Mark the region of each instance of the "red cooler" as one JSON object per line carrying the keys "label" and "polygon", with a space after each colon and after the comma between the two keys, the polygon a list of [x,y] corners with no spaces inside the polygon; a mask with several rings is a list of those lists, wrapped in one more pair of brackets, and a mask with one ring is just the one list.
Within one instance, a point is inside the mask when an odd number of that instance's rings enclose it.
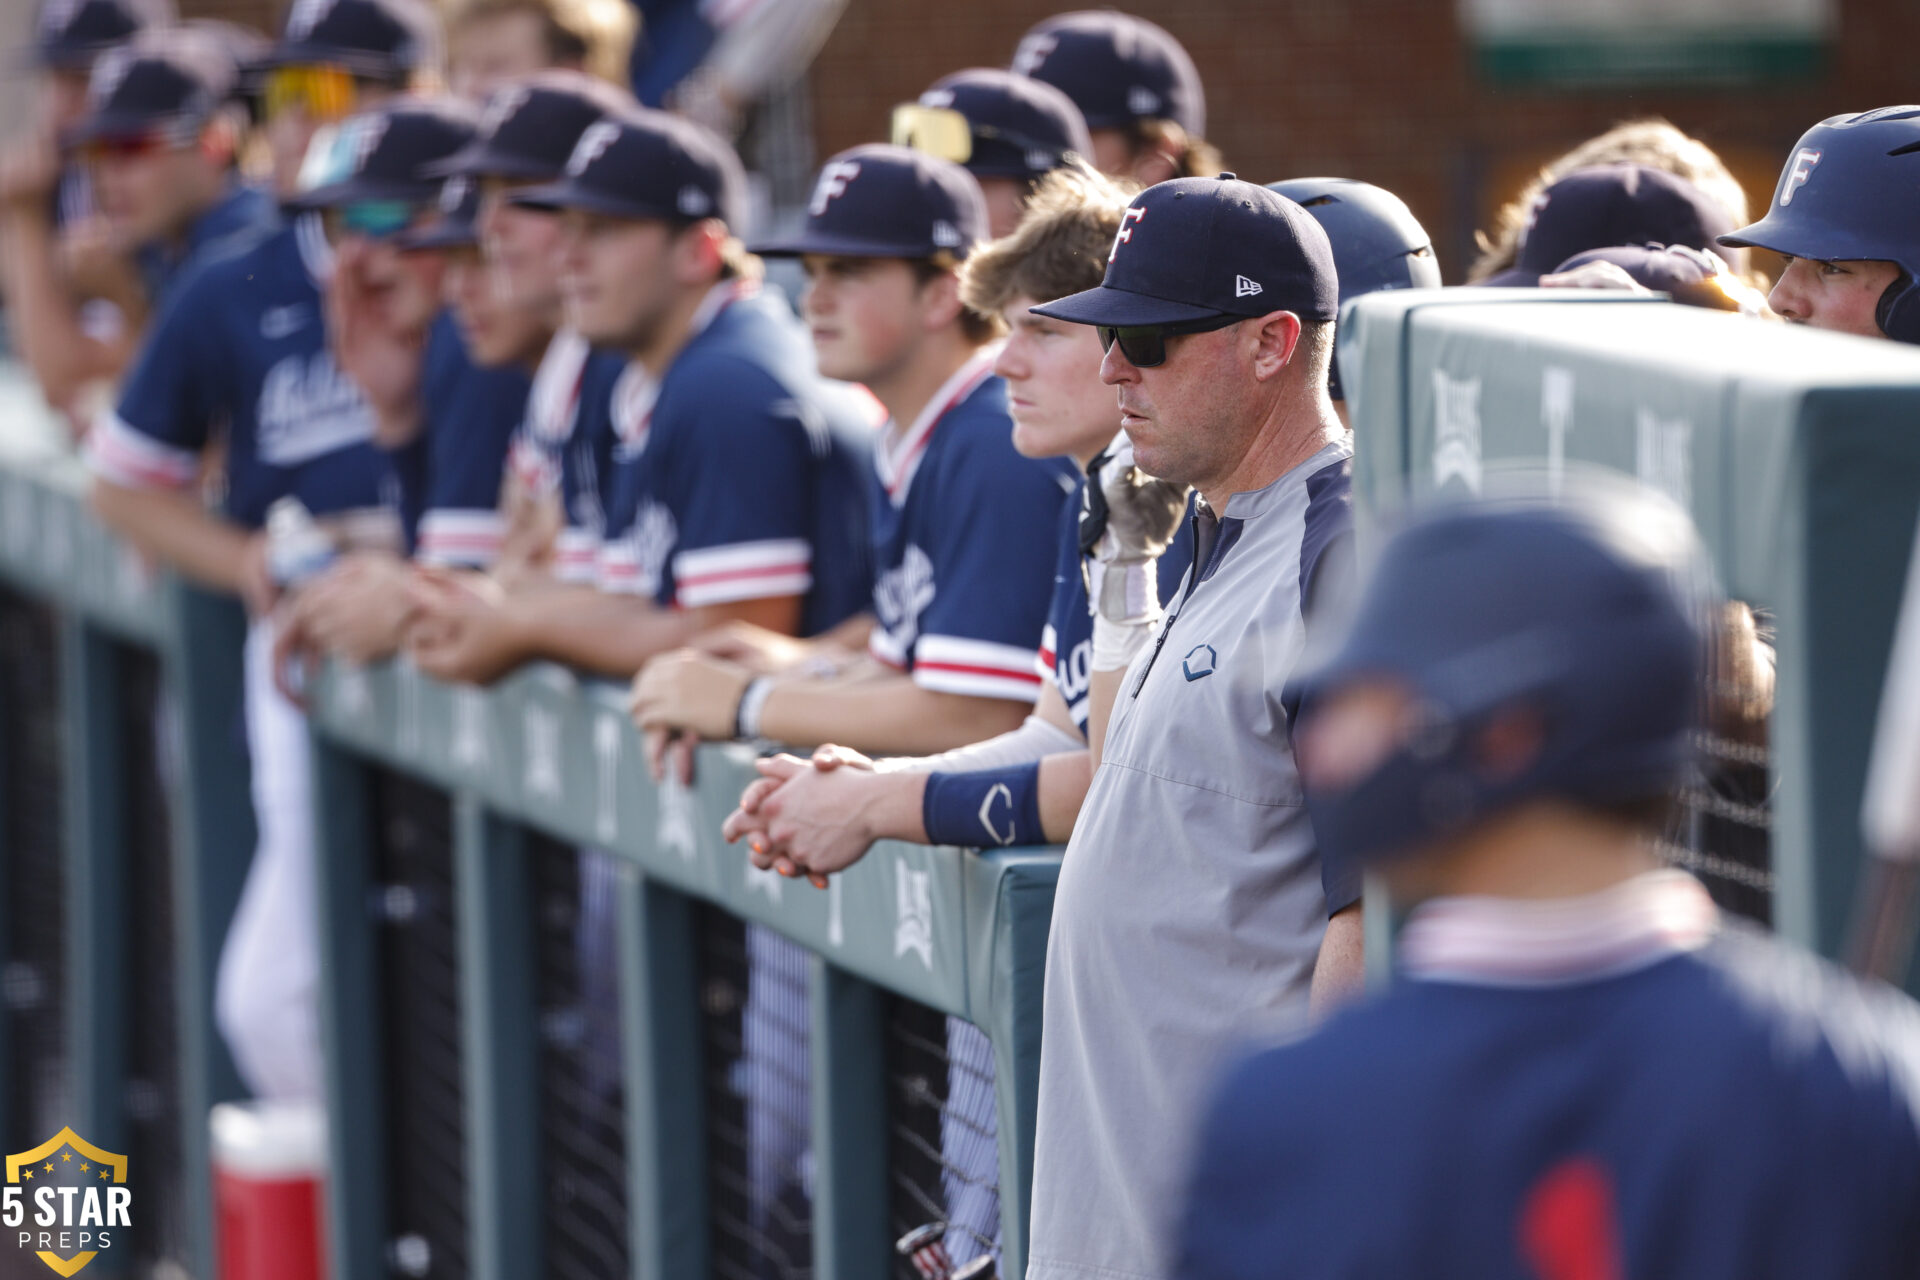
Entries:
{"label": "red cooler", "polygon": [[222,1280],[322,1280],[325,1276],[322,1219],[326,1158],[324,1112],[315,1104],[245,1102],[217,1105],[211,1112],[212,1159],[218,1239],[218,1273]]}

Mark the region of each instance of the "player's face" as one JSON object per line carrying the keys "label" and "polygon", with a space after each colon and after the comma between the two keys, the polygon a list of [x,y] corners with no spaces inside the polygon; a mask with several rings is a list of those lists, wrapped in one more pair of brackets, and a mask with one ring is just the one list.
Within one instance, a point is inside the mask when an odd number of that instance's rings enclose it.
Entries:
{"label": "player's face", "polygon": [[569,320],[590,342],[632,352],[648,347],[677,295],[673,269],[674,230],[663,221],[615,219],[571,211],[561,214],[561,287]]}
{"label": "player's face", "polygon": [[541,15],[532,8],[519,8],[467,19],[449,33],[449,88],[456,94],[478,102],[504,82],[544,69],[551,65],[549,44]]}
{"label": "player's face", "polygon": [[196,147],[156,143],[152,145],[103,148],[96,153],[90,167],[97,205],[114,243],[125,252],[182,235],[206,199],[217,189],[207,161]]}
{"label": "player's face", "polygon": [[[296,100],[269,111],[263,130],[270,162],[272,188],[276,196],[284,199],[297,195],[299,174],[314,136],[330,119],[313,112]],[[356,80],[350,106],[354,112],[374,109],[395,97],[397,90]]]}
{"label": "player's face", "polygon": [[1018,226],[1023,216],[1031,187],[1024,179],[1003,177],[986,177],[978,180],[985,199],[991,236],[996,239],[1010,235]]}
{"label": "player's face", "polygon": [[1211,332],[1166,336],[1164,363],[1143,369],[1129,362],[1119,341],[1106,351],[1100,369],[1101,380],[1116,389],[1122,427],[1133,444],[1137,464],[1152,476],[1201,488],[1230,474],[1248,446],[1261,413],[1247,404],[1255,388],[1243,349],[1243,323]]}
{"label": "player's face", "polygon": [[870,384],[884,380],[907,362],[925,328],[922,289],[910,264],[903,260],[807,255],[803,260],[809,283],[801,307],[814,341],[820,371],[827,377]]}
{"label": "player's face", "polygon": [[1120,422],[1112,398],[1099,386],[1102,354],[1096,332],[1091,326],[1068,324],[1032,314],[1029,310],[1038,300],[1019,296],[1002,310],[1010,332],[993,368],[1008,384],[1014,447],[1025,457],[1071,456],[1083,466],[1115,437]]}
{"label": "player's face", "polygon": [[497,284],[518,307],[547,317],[549,325],[557,325],[563,304],[559,286],[562,237],[561,217],[551,212],[509,204],[505,197],[515,184],[489,182],[483,187],[478,223],[483,249],[495,273]]}
{"label": "player's face", "polygon": [[57,133],[67,130],[77,123],[87,112],[89,75],[85,72],[72,70],[49,70],[41,80],[40,97],[41,118],[45,126]]}
{"label": "player's face", "polygon": [[1792,258],[1768,297],[1769,305],[1786,320],[1819,328],[1873,337],[1885,337],[1876,318],[1876,309],[1885,289],[1895,281],[1900,269],[1891,262],[1860,260],[1826,262],[1804,258]]}
{"label": "player's face", "polygon": [[463,249],[449,253],[443,282],[446,302],[474,364],[485,367],[535,363],[551,336],[551,329],[516,305],[500,286],[497,271],[474,249]]}

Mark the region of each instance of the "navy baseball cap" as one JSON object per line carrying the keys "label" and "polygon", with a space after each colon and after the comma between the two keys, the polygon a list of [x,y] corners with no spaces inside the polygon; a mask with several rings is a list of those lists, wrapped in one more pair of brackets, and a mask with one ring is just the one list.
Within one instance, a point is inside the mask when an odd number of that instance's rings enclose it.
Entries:
{"label": "navy baseball cap", "polygon": [[1189,54],[1169,32],[1145,19],[1111,10],[1063,13],[1043,21],[1021,38],[1010,69],[1058,87],[1080,108],[1089,129],[1127,128],[1143,119],[1171,119],[1192,136],[1205,136],[1206,110],[1201,80]]}
{"label": "navy baseball cap", "polygon": [[1125,212],[1100,286],[1031,309],[1034,313],[1073,323],[1104,326],[1153,326],[1182,324],[1228,316],[1258,316],[1281,310],[1294,312],[1304,321],[1332,322],[1338,316],[1339,284],[1328,234],[1303,207],[1277,193],[1223,172],[1219,177],[1178,179],[1150,187],[1136,195]]}
{"label": "navy baseball cap", "polygon": [[64,141],[71,146],[104,139],[141,137],[161,130],[176,134],[182,142],[190,138],[227,100],[238,79],[238,68],[227,46],[208,32],[181,28],[151,30],[110,50],[96,61],[89,81],[87,114],[66,133]]}
{"label": "navy baseball cap", "polygon": [[293,0],[282,35],[259,65],[258,71],[285,66],[336,65],[361,78],[397,84],[406,81],[416,69],[436,66],[440,56],[440,21],[428,0]]}
{"label": "navy baseball cap", "polygon": [[625,219],[688,222],[715,216],[732,228],[740,227],[745,208],[745,179],[741,163],[731,147],[708,129],[671,113],[636,107],[598,120],[582,132],[559,180],[510,193],[510,202],[531,208],[567,209]]}
{"label": "navy baseball cap", "polygon": [[958,165],[910,148],[871,143],[836,154],[823,166],[814,187],[804,227],[794,236],[755,247],[754,252],[774,258],[810,254],[923,260],[943,253],[960,260],[989,238],[985,201],[976,178]]}
{"label": "navy baseball cap", "polygon": [[457,175],[548,182],[561,178],[577,142],[588,126],[604,116],[630,111],[638,105],[629,93],[605,81],[572,70],[550,70],[501,86],[488,97],[475,141],[429,170],[444,177]]}
{"label": "navy baseball cap", "polygon": [[905,104],[894,112],[893,141],[963,165],[976,176],[1035,179],[1067,162],[1069,156],[1091,157],[1091,141],[1080,111],[1063,92],[1044,82],[997,69],[975,68],[942,77],[912,104]]}
{"label": "navy baseball cap", "polygon": [[1609,262],[1623,269],[1632,280],[1651,291],[1669,294],[1678,303],[1718,310],[1739,311],[1745,296],[1758,294],[1731,274],[1726,264],[1717,257],[1691,247],[1653,244],[1611,247],[1583,252],[1558,265],[1553,274],[1572,271],[1594,262]]}
{"label": "navy baseball cap", "polygon": [[449,97],[404,99],[349,118],[331,130],[323,129],[315,135],[300,176],[300,193],[288,203],[295,209],[327,208],[364,201],[397,201],[425,205],[438,201],[442,184],[425,173],[426,167],[464,147],[475,136],[476,112],[466,101]]}
{"label": "navy baseball cap", "polygon": [[34,60],[46,67],[61,70],[85,71],[104,52],[146,30],[167,25],[175,17],[168,0],[44,0],[38,13],[32,50]]}
{"label": "navy baseball cap", "polygon": [[1539,277],[1576,254],[1592,249],[1653,242],[1721,252],[1715,239],[1732,230],[1732,220],[1720,205],[1690,182],[1664,171],[1641,165],[1617,164],[1573,170],[1542,191],[1535,201],[1514,267],[1479,283],[1489,287],[1537,285]]}
{"label": "navy baseball cap", "polygon": [[419,227],[408,227],[393,237],[393,243],[402,250],[417,251],[469,247],[479,244],[478,220],[479,192],[477,183],[467,176],[456,176],[446,180],[442,186],[438,204],[438,215],[432,223]]}

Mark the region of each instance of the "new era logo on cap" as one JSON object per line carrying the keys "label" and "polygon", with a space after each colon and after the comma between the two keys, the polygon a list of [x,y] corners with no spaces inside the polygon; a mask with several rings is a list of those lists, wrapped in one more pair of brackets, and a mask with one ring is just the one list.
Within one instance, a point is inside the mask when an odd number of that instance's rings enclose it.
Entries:
{"label": "new era logo on cap", "polygon": [[931,234],[934,245],[951,249],[961,247],[963,238],[958,230],[952,223],[943,219],[934,221]]}
{"label": "new era logo on cap", "polygon": [[1243,275],[1235,274],[1235,297],[1239,298],[1257,295],[1263,292],[1263,286]]}
{"label": "new era logo on cap", "polygon": [[677,197],[677,207],[684,216],[695,218],[703,217],[712,211],[713,201],[707,192],[696,186],[689,184],[681,188]]}
{"label": "new era logo on cap", "polygon": [[1159,95],[1145,86],[1135,85],[1128,90],[1128,108],[1138,116],[1149,117],[1157,115],[1161,108],[1161,99]]}

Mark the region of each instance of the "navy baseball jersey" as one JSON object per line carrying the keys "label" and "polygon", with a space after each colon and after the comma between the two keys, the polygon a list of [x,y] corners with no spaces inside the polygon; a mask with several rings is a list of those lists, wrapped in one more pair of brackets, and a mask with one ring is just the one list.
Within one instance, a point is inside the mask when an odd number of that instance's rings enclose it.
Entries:
{"label": "navy baseball jersey", "polygon": [[1806,954],[1718,918],[1703,888],[1679,871],[1657,871],[1574,903],[1441,899],[1415,910],[1402,934],[1397,978],[1386,994],[1341,1014],[1307,1041],[1258,1055],[1232,1071],[1202,1130],[1178,1273],[1187,1280],[1432,1276],[1498,1280],[1609,1280],[1661,1276],[1732,1280],[1910,1276],[1920,1272],[1920,1008],[1892,989],[1861,983]]}
{"label": "navy baseball jersey", "polygon": [[575,331],[563,330],[554,336],[536,374],[527,400],[524,422],[511,445],[509,466],[527,493],[557,496],[564,522],[557,537],[552,572],[559,581],[588,585],[596,581],[606,521],[605,510],[613,475],[612,394],[629,362],[615,353],[593,349]]}
{"label": "navy baseball jersey", "polygon": [[327,347],[322,314],[322,283],[333,259],[317,217],[307,214],[251,245],[199,264],[179,285],[153,325],[114,412],[107,414],[87,436],[88,463],[105,480],[134,487],[188,488],[198,479],[203,449],[218,436],[226,441],[224,512],[240,526],[259,527],[274,500],[294,495],[315,515],[378,507],[390,502],[390,466],[371,442],[372,418],[356,387],[338,370]]}
{"label": "navy baseball jersey", "polygon": [[866,535],[865,485],[873,427],[853,389],[827,383],[816,374],[810,341],[779,298],[738,282],[716,286],[695,318],[695,334],[657,383],[639,365],[630,366],[614,396],[616,472],[601,559],[601,586],[606,591],[648,596],[664,607],[694,608],[758,598],[803,595],[803,635],[823,631],[866,608],[872,580]]}
{"label": "navy baseball jersey", "polygon": [[452,317],[444,311],[435,321],[428,338],[421,388],[424,417],[419,445],[425,450],[418,487],[405,485],[408,540],[412,552],[422,563],[480,568],[493,563],[505,532],[499,502],[508,449],[524,417],[531,378],[517,367],[481,368],[471,363]]}
{"label": "navy baseball jersey", "polygon": [[[1087,481],[1081,478],[1061,512],[1053,591],[1037,664],[1042,677],[1053,680],[1083,738],[1086,734],[1088,717],[1087,694],[1089,689],[1092,654],[1092,617],[1080,541],[1079,522]],[[1162,606],[1170,605],[1180,590],[1192,560],[1192,520],[1183,520],[1175,539],[1158,562],[1158,589]]]}
{"label": "navy baseball jersey", "polygon": [[1005,383],[991,373],[995,349],[978,353],[937,392],[919,418],[904,431],[890,423],[876,449],[873,505],[876,572],[870,650],[881,662],[910,673],[920,686],[941,692],[1033,702],[1043,686],[1038,643],[1045,631],[1062,510],[1077,474],[1070,461],[1025,459],[1013,449]]}
{"label": "navy baseball jersey", "polygon": [[163,306],[172,288],[194,264],[225,249],[237,249],[247,242],[243,238],[265,234],[280,224],[279,210],[269,194],[255,186],[234,182],[213,206],[192,222],[179,249],[156,245],[145,246],[135,255],[151,306]]}

